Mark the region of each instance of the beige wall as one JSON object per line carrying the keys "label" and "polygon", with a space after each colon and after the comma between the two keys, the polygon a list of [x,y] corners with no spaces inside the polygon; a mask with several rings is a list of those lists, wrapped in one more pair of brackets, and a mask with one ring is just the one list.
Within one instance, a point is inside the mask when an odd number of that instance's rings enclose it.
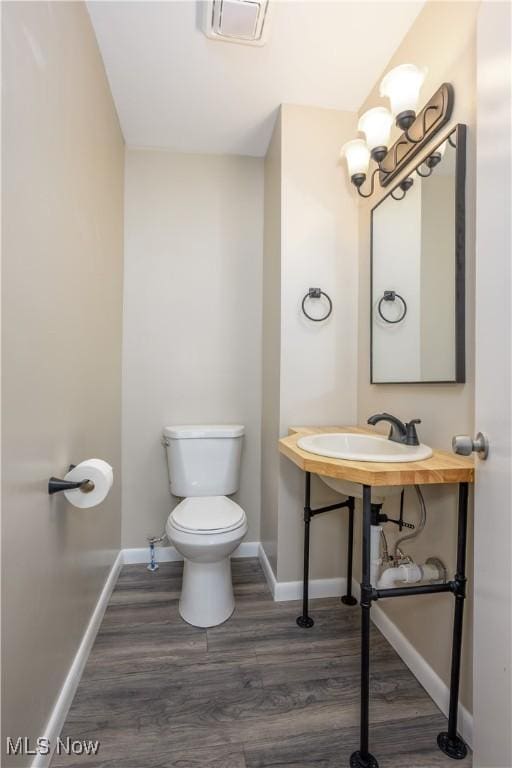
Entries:
{"label": "beige wall", "polygon": [[[358,413],[360,422],[364,423],[369,415],[378,411],[387,411],[406,419],[421,417],[420,437],[423,441],[438,448],[450,449],[452,436],[457,433],[473,434],[474,380],[474,287],[475,166],[475,29],[478,4],[459,2],[428,2],[386,68],[410,61],[430,68],[421,94],[424,100],[444,81],[452,82],[455,88],[455,104],[451,124],[462,122],[468,124],[466,233],[467,297],[466,311],[467,327],[467,384],[460,385],[369,385],[369,319],[370,210],[380,197],[375,194],[371,200],[360,204],[360,230],[359,351]],[[449,679],[449,655],[453,602],[445,597],[430,596],[421,600],[415,598],[391,601],[381,606],[413,645],[446,683]],[[456,488],[431,487],[424,490],[429,512],[428,526],[418,543],[407,546],[407,551],[420,561],[431,555],[441,556],[452,573],[455,563],[456,519]],[[470,578],[463,656],[462,702],[471,710],[471,623],[471,582]],[[360,111],[380,103],[377,82]],[[407,498],[407,516],[412,519],[417,512],[412,491]]]}
{"label": "beige wall", "polygon": [[248,542],[260,539],[261,327],[261,301],[263,214],[263,159],[230,156],[183,155],[160,151],[130,150],[126,151],[124,339],[123,352],[123,547],[144,547],[148,534],[160,535],[175,500],[170,496],[165,451],[161,441],[163,426],[175,423],[240,423],[246,426],[240,491],[236,497],[247,513],[249,523]]}
{"label": "beige wall", "polygon": [[280,431],[281,327],[281,234],[282,182],[282,154],[281,139],[282,127],[281,112],[279,112],[265,160],[264,169],[264,239],[263,262],[263,299],[264,303],[262,323],[262,409],[261,432],[261,542],[273,570],[277,574],[278,499],[279,495],[279,461],[278,442]]}
{"label": "beige wall", "polygon": [[[267,327],[267,336],[279,328],[281,346],[274,335],[272,346],[263,346],[264,370],[279,365],[279,374],[274,370],[271,413],[266,412],[269,402],[264,406],[264,426],[269,439],[286,434],[290,425],[308,424],[354,423],[356,418],[357,334],[357,210],[353,196],[338,166],[339,146],[355,132],[355,114],[324,109],[283,105],[266,166],[266,191],[267,233],[265,261],[264,304],[265,317],[272,318]],[[302,574],[304,474],[282,457],[279,461],[279,479],[275,478],[275,467],[263,465],[262,484],[265,507],[262,514],[270,519],[273,538],[269,550],[272,564],[279,581],[299,580]],[[338,511],[314,519],[311,554],[311,576],[317,578],[345,575],[345,515]],[[334,308],[331,318],[324,323],[312,323],[301,312],[302,297],[311,286],[319,286],[331,296]],[[313,504],[334,498],[325,485],[315,479]],[[280,194],[280,218],[272,211],[274,198]],[[269,465],[278,458],[269,446]],[[275,275],[280,276],[280,296],[276,290]],[[275,402],[279,382],[279,403]],[[312,304],[311,313],[319,310]],[[267,549],[268,535],[263,541]]]}
{"label": "beige wall", "polygon": [[[3,736],[41,736],[120,544],[120,431],[123,173],[123,142],[96,42],[84,3],[3,3],[3,143],[2,212],[3,440],[2,613],[3,635]],[[62,496],[48,497],[47,478],[64,474],[68,465],[92,456],[102,457],[114,466],[115,484],[105,504],[83,511],[70,506]],[[26,759],[3,758],[2,765],[28,765]]]}

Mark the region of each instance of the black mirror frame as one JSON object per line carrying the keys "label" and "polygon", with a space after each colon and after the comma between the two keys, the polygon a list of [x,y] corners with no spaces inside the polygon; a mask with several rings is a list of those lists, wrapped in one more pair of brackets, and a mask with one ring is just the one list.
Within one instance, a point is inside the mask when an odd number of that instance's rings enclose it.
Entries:
{"label": "black mirror frame", "polygon": [[455,171],[455,326],[455,378],[446,380],[400,381],[386,382],[374,381],[373,370],[373,328],[374,318],[373,295],[373,259],[374,243],[373,220],[374,210],[396,191],[400,189],[400,184],[395,185],[371,210],[370,266],[370,383],[376,385],[399,384],[433,384],[466,383],[465,306],[465,293],[466,271],[465,264],[466,210],[466,139],[467,129],[465,124],[457,124],[423,155],[421,161],[409,169],[410,175],[424,164],[426,158],[455,133],[456,164]]}

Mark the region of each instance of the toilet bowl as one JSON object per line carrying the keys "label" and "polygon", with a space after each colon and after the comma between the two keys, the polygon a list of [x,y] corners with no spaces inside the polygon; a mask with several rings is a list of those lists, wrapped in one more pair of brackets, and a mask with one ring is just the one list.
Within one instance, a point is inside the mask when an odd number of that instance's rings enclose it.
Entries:
{"label": "toilet bowl", "polygon": [[233,612],[235,605],[231,577],[230,556],[241,542],[247,531],[247,521],[244,509],[225,496],[185,498],[170,514],[166,526],[167,536],[178,552],[184,556],[184,566],[182,588],[179,606],[180,613],[183,619],[194,626],[203,627],[215,626],[227,620]]}

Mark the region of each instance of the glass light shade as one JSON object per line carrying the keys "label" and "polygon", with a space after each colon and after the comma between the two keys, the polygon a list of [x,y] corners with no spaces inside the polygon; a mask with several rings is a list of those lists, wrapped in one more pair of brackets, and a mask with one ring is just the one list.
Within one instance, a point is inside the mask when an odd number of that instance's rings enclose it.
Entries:
{"label": "glass light shade", "polygon": [[417,111],[420,90],[428,70],[425,68],[421,69],[412,64],[404,64],[393,69],[385,75],[380,85],[380,95],[389,98],[391,107],[391,111],[394,116],[406,111]]}
{"label": "glass light shade", "polygon": [[388,145],[393,118],[392,114],[385,107],[375,107],[365,112],[358,121],[358,130],[364,133],[366,137],[366,144],[371,151],[377,147],[387,147]]}
{"label": "glass light shade", "polygon": [[341,156],[346,158],[349,174],[351,177],[356,174],[366,174],[367,172],[370,160],[370,151],[366,143],[363,139],[355,139],[346,143],[341,150]]}

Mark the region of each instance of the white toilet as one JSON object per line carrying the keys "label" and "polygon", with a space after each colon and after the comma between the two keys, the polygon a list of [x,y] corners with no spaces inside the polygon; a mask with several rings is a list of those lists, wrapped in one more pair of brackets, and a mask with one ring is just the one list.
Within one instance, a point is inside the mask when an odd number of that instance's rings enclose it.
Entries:
{"label": "white toilet", "polygon": [[166,532],[169,540],[184,558],[183,582],[179,608],[181,616],[186,622],[199,627],[215,626],[227,620],[235,609],[229,557],[241,542],[247,531],[247,520],[244,510],[227,496],[234,493],[239,487],[240,461],[244,427],[237,425],[199,426],[172,426],[164,428],[164,440],[167,452],[171,494],[183,499],[171,513],[166,524]]}

